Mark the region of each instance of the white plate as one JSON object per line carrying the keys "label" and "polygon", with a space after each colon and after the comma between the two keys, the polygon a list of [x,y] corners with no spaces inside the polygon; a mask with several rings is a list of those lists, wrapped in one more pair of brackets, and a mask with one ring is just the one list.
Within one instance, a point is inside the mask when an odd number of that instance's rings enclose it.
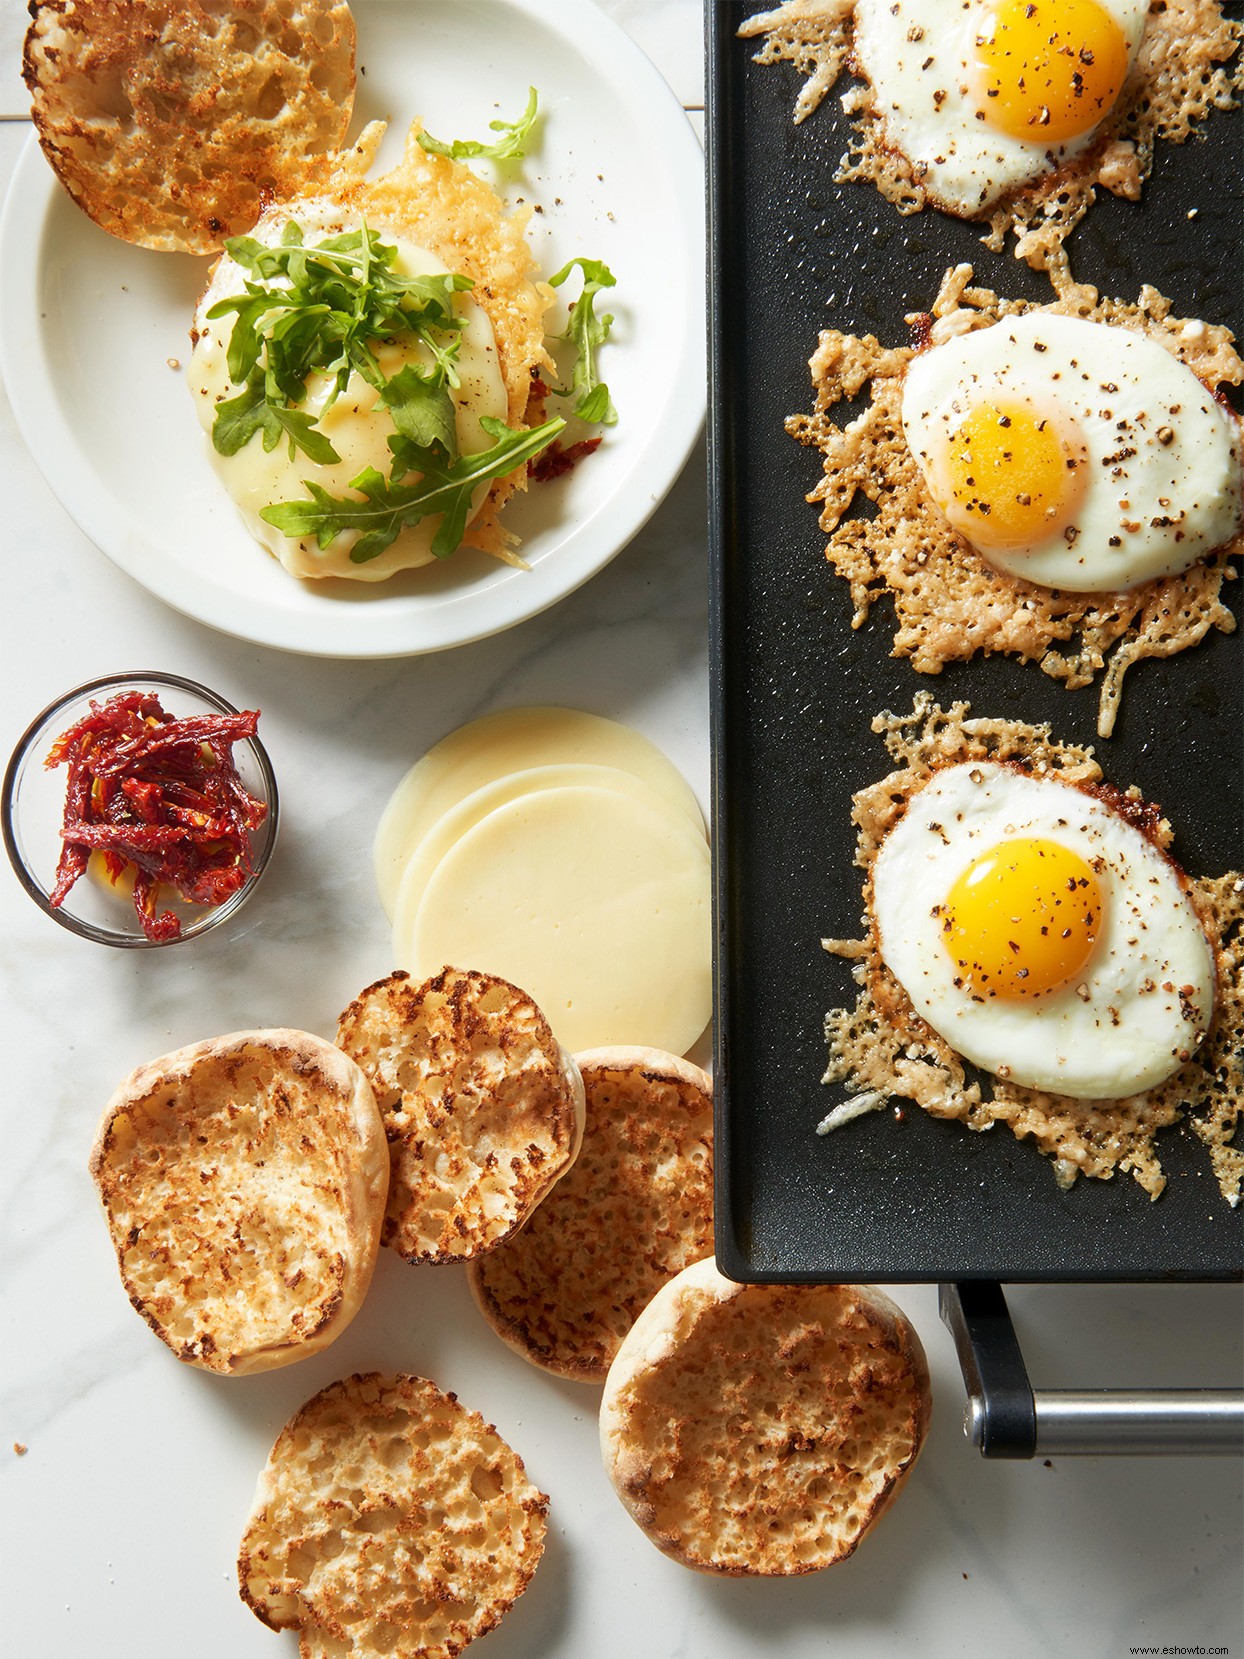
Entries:
{"label": "white plate", "polygon": [[444,564],[378,584],[296,581],[251,539],[214,475],[184,381],[189,322],[209,261],[128,247],[92,224],[60,188],[33,137],[19,160],[0,226],[0,362],[20,427],[41,470],[71,517],[116,564],[173,607],[226,633],[283,649],[344,658],[401,656],[436,650],[487,636],[542,611],[595,573],[638,532],[677,476],[699,433],[704,415],[703,157],[685,114],[653,65],[616,25],[584,0],[357,0],[359,82],[353,131],[376,116],[391,122],[376,168],[392,164],[413,115],[443,138],[486,135],[490,119],[519,115],[530,84],[538,87],[544,120],[538,152],[491,179],[510,203],[539,203],[528,233],[543,270],[552,272],[576,254],[605,259],[618,279],[607,306],[617,320],[602,362],[620,418],[590,462],[510,505],[505,522],[522,537],[527,573],[465,549]]}

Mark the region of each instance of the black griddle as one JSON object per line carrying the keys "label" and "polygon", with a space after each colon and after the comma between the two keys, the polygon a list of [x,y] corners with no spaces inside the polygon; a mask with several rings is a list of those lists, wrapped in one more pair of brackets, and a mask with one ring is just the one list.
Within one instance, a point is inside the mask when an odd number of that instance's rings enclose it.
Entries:
{"label": "black griddle", "polygon": [[[1095,737],[1099,684],[1076,693],[1010,658],[978,658],[930,678],[891,657],[893,610],[879,600],[863,630],[851,632],[849,590],[826,564],[816,510],[803,499],[820,475],[820,456],[784,435],[783,417],[812,403],[806,360],[827,325],[907,343],[906,313],[928,309],[948,266],[970,261],[978,281],[1007,295],[1049,300],[1049,281],[1013,257],[983,248],[980,229],[931,210],[905,219],[870,187],[833,182],[850,130],[835,92],[798,128],[791,111],[801,80],[792,65],[758,66],[734,30],[758,6],[707,0],[712,685],[716,920],[717,1259],[739,1282],[1209,1280],[1241,1276],[1244,1213],[1223,1201],[1202,1144],[1182,1128],[1158,1136],[1168,1187],[1156,1203],[1127,1175],[1058,1190],[1049,1161],[1001,1126],[978,1134],[902,1103],[819,1138],[815,1126],[846,1094],[822,1085],[824,1011],[855,1000],[849,966],[821,950],[822,936],[859,936],[861,901],[850,813],[851,794],[891,766],[869,723],[878,710],[909,711],[917,691],[972,702],[973,712],[1051,721],[1056,736],[1094,745],[1108,780],[1157,800],[1176,828],[1175,854],[1193,876],[1240,868],[1244,754],[1241,637],[1218,634],[1169,662],[1142,662],[1129,671],[1115,738]],[[1200,143],[1160,147],[1140,205],[1102,194],[1067,244],[1076,279],[1129,299],[1148,281],[1173,300],[1177,314],[1225,322],[1244,338],[1239,252],[1241,116],[1213,113]]]}

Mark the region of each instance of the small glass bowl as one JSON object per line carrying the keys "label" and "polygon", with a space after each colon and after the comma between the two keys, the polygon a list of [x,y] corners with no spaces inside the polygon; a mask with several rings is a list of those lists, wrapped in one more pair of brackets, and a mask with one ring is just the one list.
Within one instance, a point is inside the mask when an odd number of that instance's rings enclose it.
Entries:
{"label": "small glass bowl", "polygon": [[79,686],[56,700],[32,722],[15,748],[5,774],[0,809],[5,847],[15,872],[28,894],[53,920],[81,937],[118,948],[135,949],[182,942],[203,934],[231,917],[249,897],[268,863],[277,836],[278,792],[270,761],[259,739],[240,740],[232,750],[239,775],[248,791],[268,806],[265,822],[251,835],[252,876],[220,906],[191,905],[161,887],[159,910],[172,909],[182,921],[178,938],[155,942],[145,935],[127,890],[112,890],[89,871],[82,875],[59,908],[49,903],[59,859],[68,773],[64,766],[46,769],[43,762],[58,737],[89,712],[89,704],[129,690],[152,691],[175,718],[240,711],[200,683],[162,672],[134,672],[103,677]]}

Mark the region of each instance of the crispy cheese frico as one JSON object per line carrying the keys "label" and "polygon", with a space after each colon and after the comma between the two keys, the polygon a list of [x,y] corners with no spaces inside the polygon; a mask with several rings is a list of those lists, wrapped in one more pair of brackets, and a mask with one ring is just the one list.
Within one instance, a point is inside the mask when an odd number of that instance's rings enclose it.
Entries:
{"label": "crispy cheese frico", "polygon": [[[1118,1170],[1129,1172],[1152,1199],[1166,1186],[1155,1138],[1157,1130],[1184,1121],[1206,1146],[1221,1191],[1230,1204],[1237,1205],[1244,1180],[1244,1153],[1234,1143],[1244,1097],[1244,877],[1238,872],[1186,880],[1186,888],[1214,954],[1217,1005],[1203,1041],[1166,1080],[1122,1098],[1078,1098],[966,1068],[962,1055],[921,1016],[883,955],[875,908],[874,875],[879,851],[919,791],[938,773],[964,762],[1015,764],[1032,777],[1057,779],[1098,795],[1102,773],[1089,749],[1053,740],[1048,726],[988,718],[970,719],[964,702],[943,711],[923,692],[909,715],[881,714],[873,722],[897,768],[855,795],[852,817],[858,831],[856,862],[864,872],[864,938],[823,940],[826,950],[851,962],[859,993],[853,1008],[831,1008],[824,1023],[830,1055],[824,1082],[846,1085],[847,1097],[819,1126],[827,1133],[896,1096],[913,1102],[934,1117],[957,1119],[978,1132],[1004,1123],[1018,1139],[1029,1139],[1052,1161],[1058,1185],[1069,1188],[1079,1175],[1107,1179]],[[1121,798],[1152,844],[1165,852],[1174,832],[1131,791]]]}
{"label": "crispy cheese frico", "polygon": [[[1170,302],[1146,286],[1135,304],[1103,298],[1088,285],[1067,284],[1049,306],[1037,308],[971,285],[972,267],[963,264],[947,272],[930,313],[910,317],[915,345],[887,348],[874,339],[825,329],[809,362],[815,398],[813,411],[787,417],[786,432],[822,455],[822,477],[807,499],[819,507],[827,561],[850,585],[854,628],[864,625],[873,601],[887,590],[893,597],[897,623],[892,652],[926,675],[979,653],[1006,653],[1034,662],[1070,690],[1088,686],[1101,674],[1098,735],[1111,736],[1118,713],[1124,676],[1132,664],[1149,657],[1170,657],[1200,642],[1213,628],[1229,634],[1237,625],[1221,594],[1240,548],[1240,532],[1188,569],[1115,592],[1075,592],[1026,580],[995,567],[954,528],[932,496],[904,434],[902,408],[906,371],[924,350],[1007,318],[1040,314],[1089,320],[1145,337],[1165,347],[1210,390],[1241,384],[1244,366],[1225,327],[1174,317]],[[867,395],[869,403],[855,418],[836,424],[838,406]],[[860,516],[857,495],[875,503],[876,516]]]}
{"label": "crispy cheese frico", "polygon": [[[1198,135],[1210,110],[1235,108],[1243,69],[1238,54],[1242,25],[1223,17],[1220,0],[1159,0],[1147,12],[1143,36],[1121,93],[1086,148],[963,215],[989,224],[986,246],[1000,252],[1010,232],[1016,237],[1015,255],[1035,268],[1067,273],[1064,240],[1092,205],[1099,187],[1130,201],[1138,200],[1151,170],[1156,141],[1180,143]],[[805,79],[793,108],[796,124],[810,116],[844,75],[861,73],[856,37],[857,0],[791,0],[749,18],[738,31],[743,39],[759,39],[758,63],[790,62]],[[872,85],[856,84],[843,95],[843,108],[853,119],[854,132],[835,176],[840,181],[869,182],[903,214],[912,214],[937,203],[923,166],[896,146],[887,130],[887,104]],[[928,66],[943,63],[961,9],[948,4],[937,8],[948,37],[925,44],[923,29],[912,29],[905,38],[929,54]]]}

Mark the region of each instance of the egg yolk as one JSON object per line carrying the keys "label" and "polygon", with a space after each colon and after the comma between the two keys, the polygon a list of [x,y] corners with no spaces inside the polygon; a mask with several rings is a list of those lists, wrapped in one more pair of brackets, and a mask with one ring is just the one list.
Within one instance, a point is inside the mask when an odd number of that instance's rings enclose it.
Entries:
{"label": "egg yolk", "polygon": [[955,882],[945,903],[938,909],[943,941],[971,993],[979,998],[1030,999],[1063,986],[1084,968],[1096,945],[1102,913],[1102,894],[1095,872],[1077,852],[1055,841],[1041,838],[1016,838],[1001,842],[976,859]]}
{"label": "egg yolk", "polygon": [[949,437],[941,471],[946,498],[940,502],[952,524],[980,548],[1020,548],[1041,543],[1067,526],[1084,493],[1088,480],[1087,451],[1073,431],[1074,446],[1061,424],[1028,405],[984,402],[977,404]]}
{"label": "egg yolk", "polygon": [[982,111],[987,121],[1011,137],[1044,144],[1059,143],[1091,131],[1114,105],[1128,75],[1129,45],[1117,21],[1095,0],[1003,0],[992,8],[991,28],[976,40],[984,94]]}

